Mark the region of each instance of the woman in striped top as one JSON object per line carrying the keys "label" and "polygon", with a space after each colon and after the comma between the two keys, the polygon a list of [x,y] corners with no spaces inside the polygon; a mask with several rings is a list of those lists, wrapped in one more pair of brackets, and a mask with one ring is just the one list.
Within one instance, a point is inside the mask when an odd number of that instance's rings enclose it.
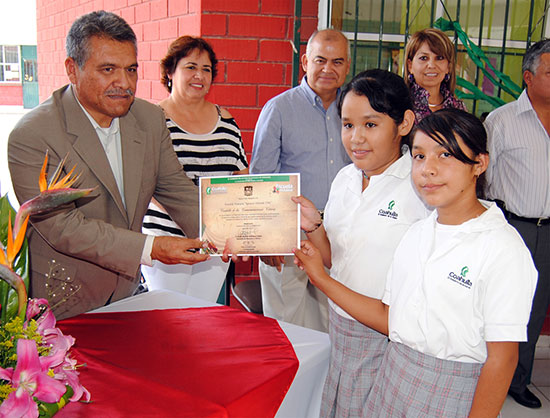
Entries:
{"label": "woman in striped top", "polygon": [[[201,38],[183,35],[171,44],[166,55],[161,62],[161,81],[170,94],[168,98],[161,101],[158,105],[165,111],[167,127],[170,131],[174,148],[186,174],[198,185],[198,177],[205,176],[243,174],[248,173],[248,165],[240,131],[234,119],[228,111],[206,100],[206,96],[217,72],[217,59],[211,46]],[[182,236],[183,232],[156,201],[152,201],[147,212],[143,225],[143,232],[150,235],[173,235]],[[167,266],[156,263],[152,268],[143,268],[149,288],[170,288],[190,294],[188,284],[179,277],[171,279],[175,287],[164,280],[156,280],[160,275],[159,270],[177,270],[185,267],[179,266]],[[216,300],[219,289],[217,284],[208,286],[209,297],[206,297],[203,291],[195,296]],[[228,266],[223,263],[217,264],[220,260],[213,258],[212,264],[226,271]]]}

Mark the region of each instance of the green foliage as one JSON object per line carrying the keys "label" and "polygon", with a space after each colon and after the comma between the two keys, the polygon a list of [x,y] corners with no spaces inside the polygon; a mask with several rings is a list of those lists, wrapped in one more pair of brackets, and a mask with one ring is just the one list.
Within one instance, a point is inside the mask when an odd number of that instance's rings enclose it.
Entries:
{"label": "green foliage", "polygon": [[[43,338],[38,332],[38,326],[35,320],[31,320],[25,325],[21,319],[17,316],[4,324],[0,328],[0,367],[5,368],[11,367],[15,369],[17,362],[16,344],[19,339],[35,340],[37,346],[38,354],[41,358],[50,354],[51,348],[43,344]],[[67,385],[67,390],[61,399],[56,403],[46,403],[37,401],[39,413],[39,417],[51,417],[67,404],[70,398],[74,393],[73,389]],[[0,380],[0,404],[8,397],[10,393],[16,390],[12,385],[3,380]],[[50,368],[50,372],[53,377],[53,372]]]}
{"label": "green foliage", "polygon": [[43,338],[38,332],[38,326],[35,320],[29,321],[25,327],[20,317],[15,317],[1,326],[0,329],[0,367],[5,368],[11,367],[15,368],[17,362],[16,345],[16,340],[21,339],[34,340],[36,343],[39,356],[46,356],[50,353],[51,348],[43,345]]}
{"label": "green foliage", "polygon": [[17,389],[13,388],[10,384],[0,384],[0,404],[8,397],[10,393],[16,390]]}
{"label": "green foliage", "polygon": [[[8,283],[0,280],[0,306],[4,320],[12,318],[17,315],[18,305],[17,294],[15,290],[10,287]],[[7,242],[8,220],[11,216],[11,223],[13,227],[16,212],[10,204],[7,195],[0,197],[0,241],[3,248],[6,248]],[[25,239],[20,251],[14,262],[14,270],[24,281],[27,290],[29,286],[29,260],[28,243]]]}

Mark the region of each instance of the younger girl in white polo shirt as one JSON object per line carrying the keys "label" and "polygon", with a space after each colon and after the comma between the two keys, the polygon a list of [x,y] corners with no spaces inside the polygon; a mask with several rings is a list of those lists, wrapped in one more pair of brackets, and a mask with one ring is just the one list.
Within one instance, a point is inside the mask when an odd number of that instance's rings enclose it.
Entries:
{"label": "younger girl in white polo shirt", "polygon": [[[340,170],[332,183],[323,223],[312,203],[303,197],[294,200],[302,204],[302,226],[308,234],[308,238],[319,247],[332,277],[358,293],[379,299],[383,296],[387,274],[395,249],[409,226],[430,213],[414,189],[411,178],[411,155],[403,144],[414,124],[414,115],[408,90],[402,78],[391,72],[375,69],[359,73],[342,91],[339,106],[342,119],[342,142],[353,163]],[[361,415],[388,343],[387,336],[361,324],[329,300],[329,332],[331,343],[331,355],[329,373],[324,387],[320,416],[346,418]]]}
{"label": "younger girl in white polo shirt", "polygon": [[414,135],[411,152],[413,157],[412,175],[416,188],[425,202],[437,209],[431,216],[413,225],[404,236],[395,253],[382,301],[369,298],[352,291],[329,277],[322,269],[320,253],[310,242],[303,242],[301,250],[296,250],[297,263],[307,271],[311,281],[350,314],[366,325],[388,335],[391,340],[364,412],[365,416],[493,417],[498,415],[503,403],[517,362],[518,342],[526,340],[526,329],[537,276],[530,254],[519,235],[506,221],[500,209],[493,203],[477,200],[476,193],[478,178],[486,170],[489,158],[486,149],[486,131],[476,117],[460,110],[449,109],[436,112],[421,121]]}

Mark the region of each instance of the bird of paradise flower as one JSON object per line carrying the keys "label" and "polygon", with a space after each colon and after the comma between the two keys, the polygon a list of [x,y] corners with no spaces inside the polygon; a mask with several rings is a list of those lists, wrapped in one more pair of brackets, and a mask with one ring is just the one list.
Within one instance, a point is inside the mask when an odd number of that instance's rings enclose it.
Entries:
{"label": "bird of paradise flower", "polygon": [[[8,220],[8,229],[7,244],[5,250],[0,247],[0,278],[7,282],[17,293],[18,299],[18,310],[17,315],[23,320],[25,316],[27,301],[27,293],[24,281],[13,269],[13,263],[22,246],[24,239],[29,217],[47,212],[59,206],[73,201],[89,194],[95,188],[80,189],[70,188],[79,179],[79,175],[73,176],[75,166],[64,177],[60,178],[67,156],[61,160],[48,183],[46,173],[48,162],[48,151],[46,153],[39,177],[39,184],[40,194],[22,204],[16,214],[13,229],[11,225],[11,216]],[[7,307],[4,300],[1,307],[2,311],[1,321],[5,323]]]}
{"label": "bird of paradise flower", "polygon": [[[8,283],[17,292],[18,300],[18,316],[23,320],[26,310],[27,294],[25,284],[22,278],[13,271],[13,263],[23,243],[28,220],[30,216],[26,216],[22,226],[16,236],[15,241],[13,238],[13,233],[11,223],[11,219],[8,219],[8,233],[6,251],[0,249],[0,277]],[[2,306],[3,315],[7,307]],[[6,318],[2,318],[3,323]]]}

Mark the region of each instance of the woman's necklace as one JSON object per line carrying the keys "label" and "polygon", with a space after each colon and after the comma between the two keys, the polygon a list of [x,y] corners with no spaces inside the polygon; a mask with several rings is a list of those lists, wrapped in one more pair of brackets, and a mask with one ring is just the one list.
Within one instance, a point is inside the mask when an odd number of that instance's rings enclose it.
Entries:
{"label": "woman's necklace", "polygon": [[362,182],[362,186],[361,188],[363,192],[366,188],[367,188],[370,183],[370,176],[366,174],[363,170],[361,170],[363,179]]}
{"label": "woman's necklace", "polygon": [[[428,105],[431,109],[432,108],[438,107],[442,105],[444,101],[444,98],[442,94],[438,95],[439,94],[434,94],[432,98],[438,96],[442,98],[441,102],[438,104],[433,104],[429,103],[429,99],[428,101]],[[433,95],[430,95],[427,97],[431,97]]]}

